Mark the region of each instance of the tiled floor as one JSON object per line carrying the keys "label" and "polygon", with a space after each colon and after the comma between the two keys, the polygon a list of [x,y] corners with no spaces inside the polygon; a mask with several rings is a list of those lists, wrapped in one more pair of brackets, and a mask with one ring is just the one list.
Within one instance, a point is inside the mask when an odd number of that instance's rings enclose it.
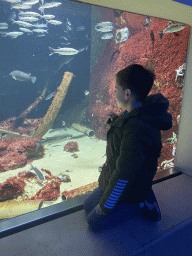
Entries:
{"label": "tiled floor", "polygon": [[183,256],[192,256],[192,180],[184,175],[182,175],[154,185],[153,188],[155,193],[162,213],[162,217],[161,221],[157,223],[153,223],[149,221],[135,218],[112,229],[95,233],[90,230],[86,222],[84,210],[79,211],[61,218],[57,219],[21,232],[0,239],[0,256],[10,255],[14,256],[21,255],[51,256],[70,255],[107,256],[126,255],[149,256]]}

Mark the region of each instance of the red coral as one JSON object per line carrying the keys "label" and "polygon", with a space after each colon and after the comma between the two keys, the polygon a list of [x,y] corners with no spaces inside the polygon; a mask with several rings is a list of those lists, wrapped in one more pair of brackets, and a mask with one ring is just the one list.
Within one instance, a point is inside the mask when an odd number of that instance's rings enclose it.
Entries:
{"label": "red coral", "polygon": [[52,176],[51,172],[49,170],[45,169],[42,168],[41,170],[45,172],[49,175]]}
{"label": "red coral", "polygon": [[0,163],[0,171],[4,171],[12,169],[18,168],[25,165],[27,162],[27,158],[43,155],[44,151],[43,147],[40,147],[38,151],[36,153],[36,145],[33,139],[28,137],[20,139],[18,138],[9,138],[5,139],[1,142],[0,143],[0,156],[1,154]]}
{"label": "red coral", "polygon": [[36,176],[36,174],[29,171],[25,172],[27,171],[22,171],[24,172],[19,172],[18,175],[19,178],[28,179],[37,177]]}
{"label": "red coral", "polygon": [[11,169],[15,169],[24,166],[27,162],[27,156],[24,154],[20,154],[16,152],[7,152],[7,154],[4,154],[0,159],[0,171],[6,171]]}
{"label": "red coral", "polygon": [[71,152],[75,152],[79,151],[78,144],[79,143],[75,142],[71,141],[72,142],[68,142],[64,147],[64,151]]}
{"label": "red coral", "polygon": [[4,182],[0,184],[0,201],[3,201],[11,199],[16,198],[23,193],[25,186],[26,185],[24,181],[20,179],[16,179],[18,178],[15,176],[8,179]]}
{"label": "red coral", "polygon": [[36,195],[32,197],[31,200],[40,199],[44,199],[42,200],[49,201],[56,200],[58,197],[60,193],[60,186],[61,182],[57,182],[53,180],[49,183],[48,183],[41,189],[35,194]]}

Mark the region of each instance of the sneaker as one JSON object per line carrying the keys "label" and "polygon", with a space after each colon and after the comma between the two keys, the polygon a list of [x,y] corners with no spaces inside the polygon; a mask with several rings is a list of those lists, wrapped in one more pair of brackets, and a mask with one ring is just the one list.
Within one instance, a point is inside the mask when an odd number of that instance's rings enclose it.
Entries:
{"label": "sneaker", "polygon": [[152,221],[160,221],[161,219],[161,214],[156,198],[152,189],[151,190],[151,191],[144,202],[140,203],[141,212],[141,216],[151,220]]}
{"label": "sneaker", "polygon": [[157,203],[155,202],[152,204],[151,204],[145,200],[145,202],[140,204],[141,210],[141,216],[151,220],[152,221],[160,221],[161,219],[161,213]]}

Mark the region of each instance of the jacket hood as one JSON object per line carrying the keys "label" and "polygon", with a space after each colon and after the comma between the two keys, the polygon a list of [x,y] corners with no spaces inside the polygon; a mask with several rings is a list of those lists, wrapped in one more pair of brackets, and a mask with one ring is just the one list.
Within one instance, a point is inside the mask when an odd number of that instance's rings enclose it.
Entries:
{"label": "jacket hood", "polygon": [[138,118],[142,119],[145,122],[159,129],[160,130],[167,130],[171,128],[172,126],[172,116],[171,114],[167,112],[169,106],[169,102],[167,98],[166,98],[160,93],[156,94],[153,94],[147,97],[142,106],[136,109],[135,109],[138,114]]}
{"label": "jacket hood", "polygon": [[128,119],[132,117],[136,117],[140,119],[146,123],[153,126],[160,130],[168,130],[173,127],[172,126],[172,116],[171,114],[167,112],[169,106],[169,102],[167,98],[166,98],[160,93],[156,94],[153,94],[147,97],[146,99],[140,107],[134,109],[129,113],[125,115],[121,114],[119,117],[121,118],[114,118],[113,121],[110,118],[107,123],[112,125],[115,126],[120,127],[125,123],[126,123]]}

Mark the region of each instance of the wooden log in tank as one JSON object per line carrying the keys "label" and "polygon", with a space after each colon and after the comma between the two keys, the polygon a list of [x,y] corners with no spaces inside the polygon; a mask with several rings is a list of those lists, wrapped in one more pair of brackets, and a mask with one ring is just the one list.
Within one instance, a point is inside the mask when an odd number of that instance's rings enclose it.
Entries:
{"label": "wooden log in tank", "polygon": [[94,131],[84,126],[82,126],[78,124],[73,123],[72,126],[74,129],[85,134],[89,136],[89,137],[94,135],[96,133]]}
{"label": "wooden log in tank", "polygon": [[43,203],[43,200],[30,200],[32,201],[27,200],[26,201],[22,201],[20,202],[16,201],[12,201],[0,202],[0,220],[11,218],[27,213],[33,211],[40,209]]}
{"label": "wooden log in tank", "polygon": [[44,136],[51,127],[53,124],[59,112],[62,105],[70,84],[73,76],[74,76],[73,73],[67,72],[65,72],[61,83],[59,87],[57,88],[57,92],[55,95],[51,105],[50,106],[44,118],[44,121],[40,124],[38,128],[32,135],[33,138],[42,137]]}

